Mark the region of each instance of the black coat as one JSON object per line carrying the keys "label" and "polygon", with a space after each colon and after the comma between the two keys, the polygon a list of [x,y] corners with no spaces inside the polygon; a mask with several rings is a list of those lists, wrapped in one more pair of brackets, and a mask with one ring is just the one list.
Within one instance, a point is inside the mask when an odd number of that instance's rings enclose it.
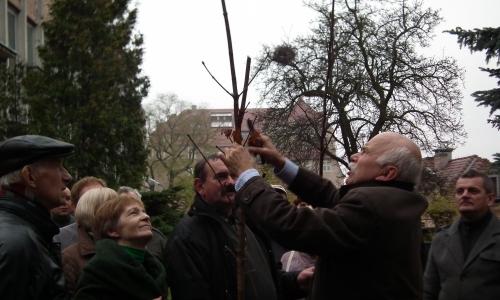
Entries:
{"label": "black coat", "polygon": [[[179,222],[169,238],[167,246],[167,280],[173,300],[203,299],[220,300],[237,298],[236,287],[236,261],[235,256],[236,250],[235,235],[229,236],[224,228],[228,226],[222,217],[216,213],[214,209],[196,196],[188,215]],[[297,272],[286,273],[278,270],[271,251],[269,240],[259,234],[258,229],[250,230],[247,225],[247,234],[248,248],[261,248],[266,265],[255,266],[258,271],[252,276],[256,282],[255,290],[261,293],[256,299],[267,299],[267,295],[262,295],[262,290],[269,290],[269,286],[263,287],[257,284],[263,275],[261,272],[270,272],[272,278],[270,283],[276,290],[275,294],[278,299],[294,299],[305,295],[299,290],[296,280]],[[251,253],[247,252],[247,256],[257,255],[256,250]],[[254,288],[246,284],[246,290]]]}
{"label": "black coat", "polygon": [[51,221],[49,211],[35,201],[29,201],[8,191],[0,190],[0,296],[2,300],[55,299],[66,299],[68,296],[66,292],[65,283],[61,265],[59,244],[52,243],[53,236],[59,232],[58,227]]}

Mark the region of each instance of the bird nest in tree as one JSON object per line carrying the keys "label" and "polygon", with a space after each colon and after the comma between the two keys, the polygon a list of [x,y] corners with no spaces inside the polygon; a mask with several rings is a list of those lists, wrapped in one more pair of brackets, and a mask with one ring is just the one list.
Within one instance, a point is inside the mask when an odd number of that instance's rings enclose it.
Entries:
{"label": "bird nest in tree", "polygon": [[290,65],[293,61],[296,55],[295,51],[292,47],[285,45],[280,46],[276,47],[273,55],[272,60],[284,66]]}

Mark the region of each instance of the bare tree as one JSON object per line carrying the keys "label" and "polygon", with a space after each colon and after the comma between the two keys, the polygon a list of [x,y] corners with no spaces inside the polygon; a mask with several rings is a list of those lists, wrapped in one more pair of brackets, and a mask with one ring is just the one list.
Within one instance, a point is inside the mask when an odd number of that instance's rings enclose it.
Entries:
{"label": "bare tree", "polygon": [[[437,11],[423,7],[421,1],[359,0],[346,0],[335,3],[335,19],[333,23],[331,4],[324,1],[310,2],[306,5],[316,11],[318,16],[309,35],[297,38],[286,46],[294,51],[287,60],[276,59],[279,47],[265,46],[259,62],[267,65],[261,73],[259,86],[261,97],[272,109],[266,119],[266,132],[275,138],[279,134],[281,141],[302,132],[299,145],[305,143],[319,150],[324,149],[326,155],[347,167],[350,155],[357,153],[362,144],[382,131],[395,131],[413,139],[425,152],[437,147],[453,147],[461,142],[466,135],[463,128],[461,106],[462,95],[460,90],[463,80],[463,70],[458,67],[455,60],[449,57],[426,57],[418,53],[419,48],[428,46],[432,40],[434,29],[442,20]],[[279,121],[288,119],[300,100],[304,101],[315,112],[327,112],[326,134],[317,135],[322,132],[321,123],[316,114],[305,113],[305,118],[290,124],[288,132],[273,130],[273,125],[280,129]],[[333,41],[332,55],[334,59],[330,83],[326,82],[324,74],[328,71],[329,41]],[[327,143],[336,143],[339,154],[328,150],[336,148]],[[329,27],[333,24],[334,39],[331,39]],[[321,136],[326,144],[321,148]],[[327,102],[322,101],[326,92]]]}
{"label": "bare tree", "polygon": [[151,105],[146,107],[148,144],[149,155],[148,164],[148,172],[150,177],[154,179],[162,175],[168,180],[168,185],[172,186],[176,178],[180,175],[189,173],[197,159],[197,153],[191,142],[186,135],[189,134],[201,149],[211,148],[213,151],[213,138],[219,133],[217,129],[211,128],[210,117],[206,111],[181,100],[174,94],[160,94]]}

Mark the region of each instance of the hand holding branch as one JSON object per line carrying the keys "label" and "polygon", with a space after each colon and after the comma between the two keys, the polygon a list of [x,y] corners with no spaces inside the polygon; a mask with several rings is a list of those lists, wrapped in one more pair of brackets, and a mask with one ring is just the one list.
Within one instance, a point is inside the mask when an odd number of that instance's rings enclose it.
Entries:
{"label": "hand holding branch", "polygon": [[231,173],[237,176],[239,176],[245,171],[249,169],[255,168],[255,163],[253,158],[249,153],[261,155],[268,164],[270,164],[275,167],[275,171],[279,172],[284,166],[286,161],[284,156],[279,153],[274,146],[268,136],[259,137],[262,147],[249,147],[246,149],[240,145],[235,144],[230,148],[225,148],[225,155],[221,152],[218,153],[218,158],[222,160]]}
{"label": "hand holding branch", "polygon": [[255,168],[255,163],[253,158],[250,154],[247,149],[238,144],[234,143],[232,147],[224,149],[225,154],[221,152],[218,152],[218,156],[220,160],[224,163],[231,173],[239,177],[243,172],[249,169]]}
{"label": "hand holding branch", "polygon": [[281,171],[284,166],[286,161],[285,157],[280,154],[274,146],[268,136],[263,135],[259,138],[261,142],[262,147],[249,147],[248,150],[251,153],[260,155],[266,162],[274,167],[276,172]]}

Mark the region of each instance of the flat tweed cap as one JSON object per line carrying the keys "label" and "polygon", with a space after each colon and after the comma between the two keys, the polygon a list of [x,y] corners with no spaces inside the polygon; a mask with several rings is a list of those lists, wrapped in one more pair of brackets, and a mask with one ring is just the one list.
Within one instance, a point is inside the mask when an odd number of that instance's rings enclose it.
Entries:
{"label": "flat tweed cap", "polygon": [[0,143],[0,176],[21,169],[25,166],[33,163],[41,159],[52,157],[63,157],[68,156],[74,153],[74,145],[67,143],[43,136],[33,135],[25,135],[11,138]]}

